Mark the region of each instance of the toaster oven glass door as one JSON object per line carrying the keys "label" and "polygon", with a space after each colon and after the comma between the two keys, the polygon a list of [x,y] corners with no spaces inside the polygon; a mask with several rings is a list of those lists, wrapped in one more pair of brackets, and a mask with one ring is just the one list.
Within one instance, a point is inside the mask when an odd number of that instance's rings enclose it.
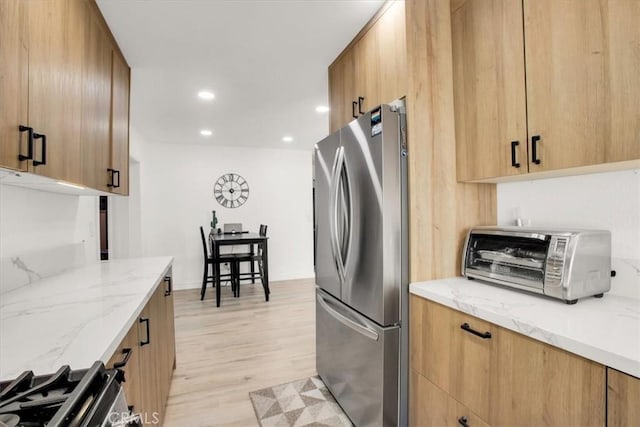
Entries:
{"label": "toaster oven glass door", "polygon": [[475,234],[470,237],[465,262],[467,276],[490,279],[495,282],[509,284],[516,284],[543,290],[545,265],[550,240],[549,236],[543,239],[534,239],[515,236],[484,234]]}

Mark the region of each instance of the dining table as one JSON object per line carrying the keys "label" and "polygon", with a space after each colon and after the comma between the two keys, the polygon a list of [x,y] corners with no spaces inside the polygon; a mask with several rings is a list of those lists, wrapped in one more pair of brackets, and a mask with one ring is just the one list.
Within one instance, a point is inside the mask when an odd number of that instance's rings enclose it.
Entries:
{"label": "dining table", "polygon": [[[249,245],[251,254],[254,254],[254,245],[262,245],[263,278],[262,282],[265,295],[265,300],[269,302],[269,297],[270,291],[269,287],[268,252],[268,236],[257,233],[251,232],[218,233],[211,230],[209,236],[210,248],[214,262],[215,276],[216,298],[216,307],[220,306],[220,292],[221,287],[220,272],[220,263],[216,261],[220,256],[220,250],[222,246]],[[251,266],[251,273],[255,273],[254,265],[252,261]],[[252,274],[252,280],[255,284],[255,279]]]}

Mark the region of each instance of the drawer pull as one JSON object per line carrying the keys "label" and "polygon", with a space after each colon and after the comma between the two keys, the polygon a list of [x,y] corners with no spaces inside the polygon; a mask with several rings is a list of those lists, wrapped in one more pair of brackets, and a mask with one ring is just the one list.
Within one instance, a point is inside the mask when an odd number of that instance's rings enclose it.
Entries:
{"label": "drawer pull", "polygon": [[172,280],[171,276],[166,276],[165,275],[164,280],[167,285],[167,288],[165,289],[164,296],[166,297],[171,295],[172,293]]}
{"label": "drawer pull", "polygon": [[360,115],[364,114],[363,109],[362,111],[363,106],[363,102],[365,99],[364,97],[360,96],[358,98],[358,111]]}
{"label": "drawer pull", "polygon": [[139,323],[146,323],[146,340],[144,341],[140,341],[140,346],[144,346],[150,344],[150,333],[149,322],[149,318],[146,318],[142,317],[139,319]]}
{"label": "drawer pull", "polygon": [[459,418],[458,421],[459,424],[464,427],[469,427],[468,420],[466,417],[463,416]]}
{"label": "drawer pull", "polygon": [[536,164],[540,164],[542,162],[541,161],[538,157],[537,149],[537,145],[541,138],[540,135],[535,135],[531,137],[532,147],[532,163]]}
{"label": "drawer pull", "polygon": [[33,165],[35,166],[42,165],[46,165],[47,140],[47,138],[45,134],[41,134],[35,133],[33,135],[34,140],[37,139],[42,139],[41,146],[41,158],[39,161],[34,158],[33,161]]}
{"label": "drawer pull", "polygon": [[19,125],[19,130],[22,134],[22,132],[28,132],[28,153],[26,156],[20,153],[18,157],[20,161],[29,160],[33,159],[34,132],[33,128],[23,125]]}
{"label": "drawer pull", "polygon": [[120,362],[114,363],[113,367],[117,369],[125,367],[129,360],[133,351],[131,348],[124,348],[121,353],[125,355],[122,361]]}
{"label": "drawer pull", "polygon": [[359,104],[355,101],[352,101],[352,117],[357,120],[358,116],[355,110],[358,105]]}
{"label": "drawer pull", "polygon": [[482,333],[472,329],[468,323],[464,323],[459,327],[464,330],[477,336],[484,339],[489,339],[492,337],[491,333],[487,331],[487,332]]}
{"label": "drawer pull", "polygon": [[516,149],[519,145],[519,141],[512,141],[511,144],[511,163],[512,167],[519,168],[520,168],[520,164],[517,160]]}

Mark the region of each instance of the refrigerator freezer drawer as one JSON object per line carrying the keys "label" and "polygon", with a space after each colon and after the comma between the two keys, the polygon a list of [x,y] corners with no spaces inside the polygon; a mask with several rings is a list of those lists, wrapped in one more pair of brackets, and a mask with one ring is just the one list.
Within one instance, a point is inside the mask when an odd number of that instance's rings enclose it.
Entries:
{"label": "refrigerator freezer drawer", "polygon": [[399,326],[383,328],[359,314],[322,290],[316,289],[316,364],[318,373],[345,412],[356,426],[398,426],[399,337],[400,333]]}

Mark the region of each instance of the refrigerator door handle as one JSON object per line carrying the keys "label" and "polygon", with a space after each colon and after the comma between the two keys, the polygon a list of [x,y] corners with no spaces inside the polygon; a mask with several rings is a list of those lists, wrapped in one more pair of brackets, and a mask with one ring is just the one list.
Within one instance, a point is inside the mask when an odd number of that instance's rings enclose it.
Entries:
{"label": "refrigerator door handle", "polygon": [[362,335],[374,341],[378,341],[380,335],[374,330],[358,323],[341,314],[337,311],[329,306],[326,300],[321,294],[317,294],[317,300],[324,310],[341,323],[346,326],[356,331]]}
{"label": "refrigerator door handle", "polygon": [[345,269],[339,242],[340,238],[338,227],[338,223],[340,218],[339,211],[339,205],[338,200],[341,193],[340,180],[344,163],[344,148],[339,146],[337,153],[332,176],[332,181],[331,198],[329,218],[330,224],[330,234],[331,246],[339,277],[341,284],[345,281]]}
{"label": "refrigerator door handle", "polygon": [[339,208],[338,212],[339,216],[338,241],[338,245],[343,275],[343,279],[347,280],[347,267],[349,262],[351,242],[352,216],[352,198],[348,172],[348,167],[346,153],[343,152],[341,169],[338,175],[339,199]]}

